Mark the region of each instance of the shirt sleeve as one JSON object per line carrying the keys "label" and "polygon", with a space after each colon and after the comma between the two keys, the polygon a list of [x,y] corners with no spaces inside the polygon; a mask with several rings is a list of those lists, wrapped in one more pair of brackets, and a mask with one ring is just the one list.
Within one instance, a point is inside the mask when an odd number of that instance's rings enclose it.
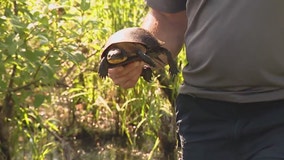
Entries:
{"label": "shirt sleeve", "polygon": [[158,10],[164,12],[170,13],[174,13],[182,11],[186,9],[186,4],[187,0],[145,0],[147,5],[148,6],[156,10]]}

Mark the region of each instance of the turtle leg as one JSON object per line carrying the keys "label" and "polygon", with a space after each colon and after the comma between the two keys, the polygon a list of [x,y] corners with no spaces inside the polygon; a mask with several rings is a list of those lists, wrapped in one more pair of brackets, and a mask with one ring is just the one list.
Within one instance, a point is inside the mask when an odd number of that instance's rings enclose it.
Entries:
{"label": "turtle leg", "polygon": [[150,57],[142,52],[141,50],[138,50],[137,55],[139,55],[139,56],[144,62],[148,64],[152,67],[156,67],[156,65]]}
{"label": "turtle leg", "polygon": [[102,78],[106,78],[106,77],[108,74],[108,63],[105,57],[103,57],[100,62],[99,67],[99,68],[98,72],[100,77]]}
{"label": "turtle leg", "polygon": [[169,70],[171,74],[172,75],[176,75],[179,71],[177,67],[177,65],[173,58],[171,53],[167,49],[163,48],[163,52],[166,54],[168,63],[170,68],[169,69]]}
{"label": "turtle leg", "polygon": [[142,71],[141,75],[144,79],[145,81],[150,82],[151,82],[152,78],[153,75],[152,70],[150,67],[145,65]]}

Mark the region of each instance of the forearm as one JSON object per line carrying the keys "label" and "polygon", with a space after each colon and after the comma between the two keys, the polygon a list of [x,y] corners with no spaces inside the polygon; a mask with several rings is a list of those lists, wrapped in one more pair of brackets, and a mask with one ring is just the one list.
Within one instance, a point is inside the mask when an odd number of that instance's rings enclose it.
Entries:
{"label": "forearm", "polygon": [[152,33],[159,39],[164,42],[165,42],[164,47],[171,51],[174,57],[178,54],[184,42],[184,35],[186,28],[187,23],[185,11],[176,13],[171,13],[171,14],[160,12],[156,10],[150,9],[149,13],[147,14],[141,27],[146,29],[148,30]]}

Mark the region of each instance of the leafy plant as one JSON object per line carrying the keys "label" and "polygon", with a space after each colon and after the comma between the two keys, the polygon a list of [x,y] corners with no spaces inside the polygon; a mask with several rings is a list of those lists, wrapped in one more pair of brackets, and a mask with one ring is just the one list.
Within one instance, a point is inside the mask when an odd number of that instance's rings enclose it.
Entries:
{"label": "leafy plant", "polygon": [[159,74],[151,84],[140,79],[135,88],[127,90],[115,86],[109,78],[103,79],[98,77],[97,71],[101,50],[107,38],[114,32],[122,28],[140,25],[147,8],[142,0],[98,0],[94,1],[86,0],[18,0],[8,1],[0,0],[0,7],[0,99],[0,159],[33,159],[37,160],[50,159],[55,156],[60,159],[66,159],[79,158],[84,156],[83,142],[91,143],[96,147],[104,147],[106,139],[117,137],[122,140],[121,146],[146,153],[151,153],[148,159],[161,155],[161,150],[157,146],[162,143],[161,133],[170,134],[162,128],[165,117],[172,118],[174,113],[171,102],[169,102],[163,91],[164,88],[170,88],[174,95],[181,80],[180,74],[175,81],[167,84],[159,83]]}

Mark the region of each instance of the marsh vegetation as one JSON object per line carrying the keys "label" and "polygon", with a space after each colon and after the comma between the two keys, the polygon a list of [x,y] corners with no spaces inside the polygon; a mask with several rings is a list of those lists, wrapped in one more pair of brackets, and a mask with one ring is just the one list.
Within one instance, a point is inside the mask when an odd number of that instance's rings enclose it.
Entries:
{"label": "marsh vegetation", "polygon": [[[168,74],[162,71],[158,71],[152,83],[147,83],[141,78],[135,88],[124,90],[114,85],[110,79],[100,79],[97,72],[102,47],[109,36],[116,31],[126,27],[139,26],[147,10],[143,0],[22,0],[14,0],[10,1],[0,0],[0,72],[1,76],[0,83],[0,160],[67,160],[76,159],[89,160],[104,159],[114,160],[149,159],[172,159],[177,156],[177,145],[173,101],[179,85],[182,79],[180,74],[174,79],[168,77]],[[180,67],[183,58],[179,57],[178,62]]]}

